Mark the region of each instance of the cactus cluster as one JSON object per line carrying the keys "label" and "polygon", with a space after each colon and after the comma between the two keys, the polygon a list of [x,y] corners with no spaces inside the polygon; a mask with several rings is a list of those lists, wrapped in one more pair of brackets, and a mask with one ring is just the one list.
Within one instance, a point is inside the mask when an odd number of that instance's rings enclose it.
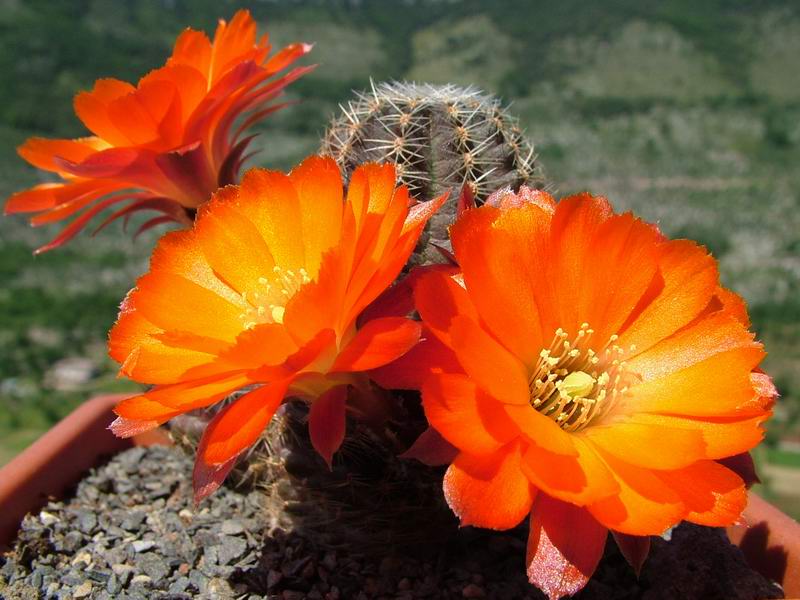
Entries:
{"label": "cactus cluster", "polygon": [[[334,117],[324,135],[320,152],[334,157],[346,178],[362,162],[395,162],[399,180],[408,186],[412,196],[420,200],[428,200],[451,189],[451,201],[432,218],[429,224],[430,241],[447,247],[447,228],[453,220],[458,192],[466,185],[479,205],[495,190],[506,187],[516,189],[522,184],[535,188],[543,188],[543,179],[532,145],[525,137],[516,119],[504,108],[499,99],[474,87],[393,82],[373,85],[371,90],[357,93],[355,99],[341,106],[341,114]],[[422,261],[433,259],[433,255],[428,250]]]}

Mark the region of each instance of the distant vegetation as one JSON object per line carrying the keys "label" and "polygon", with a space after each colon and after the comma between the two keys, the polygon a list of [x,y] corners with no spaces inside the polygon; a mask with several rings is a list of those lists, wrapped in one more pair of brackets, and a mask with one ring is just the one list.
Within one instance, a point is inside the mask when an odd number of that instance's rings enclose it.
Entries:
{"label": "distant vegetation", "polygon": [[[103,75],[133,80],[162,63],[179,31],[187,25],[212,31],[217,18],[247,4],[279,45],[300,39],[317,43],[310,61],[321,64],[316,72],[292,87],[291,96],[304,102],[275,116],[263,126],[256,163],[285,169],[316,148],[327,119],[355,88],[368,88],[370,79],[415,78],[435,82],[473,83],[506,98],[536,145],[552,189],[561,194],[588,189],[658,222],[668,234],[698,239],[719,257],[724,282],[748,298],[755,327],[770,352],[765,368],[775,375],[783,396],[769,437],[772,444],[798,436],[800,401],[800,85],[800,11],[796,2],[762,1],[736,3],[723,0],[631,0],[536,2],[517,0],[311,2],[307,1],[133,0],[0,0],[0,191],[3,195],[37,180],[38,175],[14,156],[13,148],[29,135],[71,136],[83,133],[70,105],[73,95]],[[0,464],[87,395],[108,389],[131,389],[130,384],[114,378],[113,366],[104,354],[104,340],[120,299],[144,267],[156,233],[133,242],[113,227],[94,238],[84,236],[66,248],[34,259],[29,251],[53,235],[56,229],[30,230],[20,218],[0,221]],[[89,382],[66,391],[53,386],[53,363],[68,356],[90,357],[96,370]]]}

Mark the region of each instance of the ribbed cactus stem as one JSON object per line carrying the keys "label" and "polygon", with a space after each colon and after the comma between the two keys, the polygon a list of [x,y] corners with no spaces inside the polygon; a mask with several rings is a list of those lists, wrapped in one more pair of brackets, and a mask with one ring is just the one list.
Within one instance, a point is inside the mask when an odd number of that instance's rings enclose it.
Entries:
{"label": "ribbed cactus stem", "polygon": [[341,114],[333,118],[322,141],[321,153],[334,157],[346,178],[362,162],[392,162],[396,164],[399,179],[417,200],[428,200],[451,189],[451,201],[430,221],[429,231],[433,242],[446,245],[448,227],[453,220],[458,192],[467,185],[480,205],[495,190],[506,187],[517,189],[521,185],[537,188],[543,187],[543,180],[532,145],[525,137],[516,118],[510,115],[499,99],[474,87],[391,82],[373,85],[369,91],[356,93],[355,99],[341,106]]}

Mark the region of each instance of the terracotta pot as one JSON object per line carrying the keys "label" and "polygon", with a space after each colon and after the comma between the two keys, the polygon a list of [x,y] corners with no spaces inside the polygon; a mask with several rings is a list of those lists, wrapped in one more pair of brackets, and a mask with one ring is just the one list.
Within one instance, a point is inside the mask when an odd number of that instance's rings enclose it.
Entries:
{"label": "terracotta pot", "polygon": [[[170,438],[162,429],[128,440],[117,439],[107,428],[114,417],[112,409],[125,395],[106,395],[89,400],[57,424],[7,465],[0,470],[0,551],[6,551],[12,544],[24,515],[39,509],[51,498],[61,497],[77,483],[86,471],[116,453],[135,445],[171,444]],[[758,496],[752,494],[743,518],[744,524],[727,528],[730,539],[741,548],[751,568],[782,584],[787,598],[800,598],[800,525]]]}
{"label": "terracotta pot", "polygon": [[780,583],[783,587],[786,598],[800,598],[800,524],[760,497],[750,492],[748,505],[743,515],[742,524],[729,527],[727,531],[732,542],[740,547],[750,567],[767,577]]}
{"label": "terracotta pot", "polygon": [[112,409],[125,395],[118,394],[95,397],[81,405],[0,470],[0,551],[8,550],[17,533],[21,521],[25,514],[38,510],[51,498],[59,498],[81,479],[86,471],[114,454],[134,445],[151,445],[155,443],[169,443],[169,438],[163,431],[153,432],[133,439],[123,440],[114,436],[107,428],[114,417]]}

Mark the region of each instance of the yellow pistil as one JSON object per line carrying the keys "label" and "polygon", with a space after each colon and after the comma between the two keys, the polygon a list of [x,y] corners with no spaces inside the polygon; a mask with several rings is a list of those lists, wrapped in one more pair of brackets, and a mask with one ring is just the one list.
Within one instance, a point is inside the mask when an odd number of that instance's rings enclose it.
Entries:
{"label": "yellow pistil", "polygon": [[240,316],[246,329],[249,329],[263,323],[283,323],[286,305],[290,298],[304,285],[312,281],[303,267],[297,271],[282,268],[275,265],[270,278],[262,277],[258,278],[258,289],[250,293],[242,292],[242,297],[248,306]]}
{"label": "yellow pistil", "polygon": [[549,348],[541,351],[538,362],[529,378],[531,405],[539,412],[551,418],[565,430],[576,431],[606,414],[627,391],[631,376],[626,370],[622,357],[625,351],[615,343],[619,336],[614,335],[597,351],[590,347],[590,340],[595,332],[584,322],[573,339],[559,327]]}

